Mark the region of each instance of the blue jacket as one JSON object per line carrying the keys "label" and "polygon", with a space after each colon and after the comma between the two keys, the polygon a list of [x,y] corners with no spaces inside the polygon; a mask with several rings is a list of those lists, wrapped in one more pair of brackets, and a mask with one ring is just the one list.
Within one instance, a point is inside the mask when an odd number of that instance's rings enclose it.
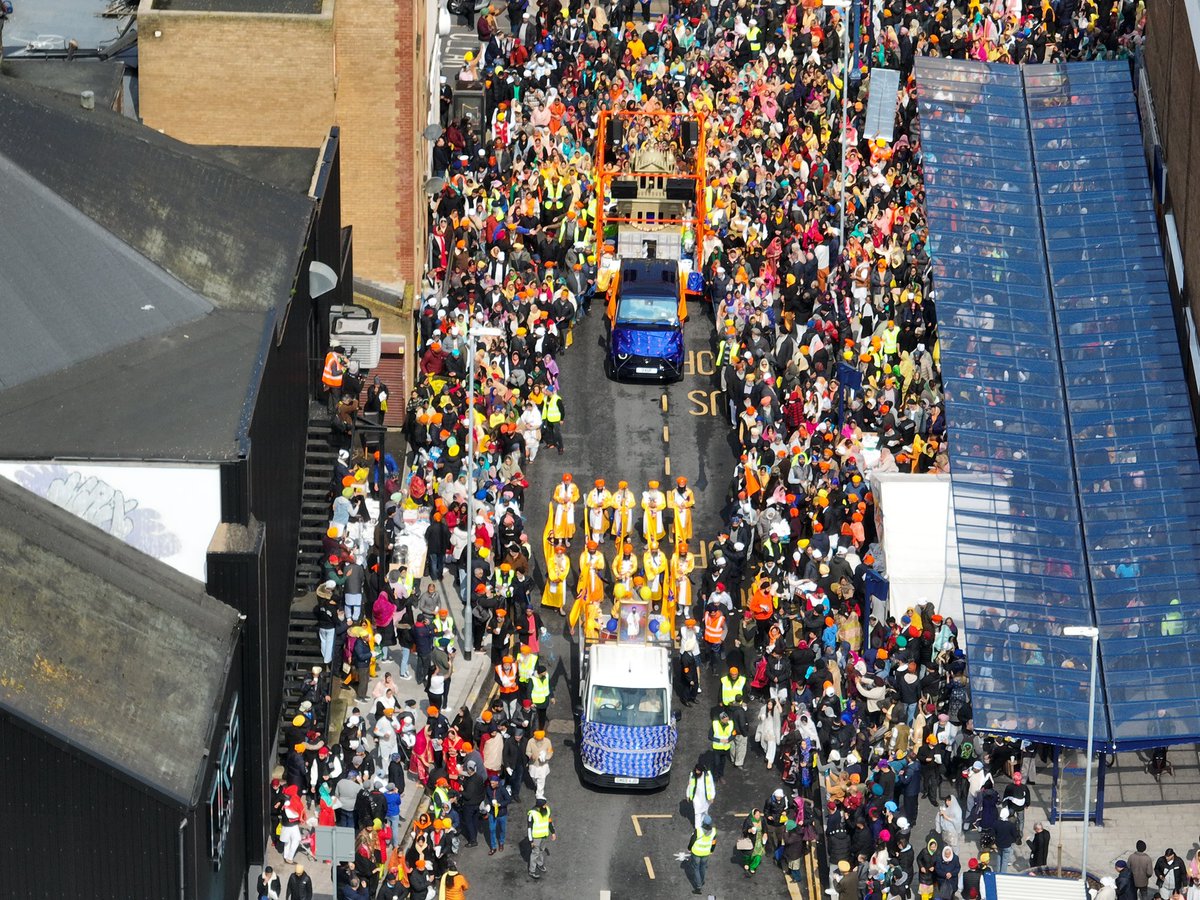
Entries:
{"label": "blue jacket", "polygon": [[403,795],[398,791],[390,791],[384,793],[384,797],[387,807],[387,814],[389,817],[399,815],[403,798]]}

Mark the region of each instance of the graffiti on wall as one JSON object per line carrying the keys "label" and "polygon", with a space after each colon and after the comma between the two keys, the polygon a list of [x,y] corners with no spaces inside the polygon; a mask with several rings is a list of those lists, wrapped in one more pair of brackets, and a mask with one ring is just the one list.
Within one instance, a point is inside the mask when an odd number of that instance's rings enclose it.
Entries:
{"label": "graffiti on wall", "polygon": [[214,467],[176,466],[82,465],[47,463],[0,463],[0,474],[127,544],[203,582],[207,548],[219,519],[219,475]]}

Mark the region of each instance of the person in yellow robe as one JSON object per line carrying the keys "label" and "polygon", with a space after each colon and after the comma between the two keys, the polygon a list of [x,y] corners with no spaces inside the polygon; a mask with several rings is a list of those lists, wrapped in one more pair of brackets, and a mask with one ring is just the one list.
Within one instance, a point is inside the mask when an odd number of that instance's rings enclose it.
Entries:
{"label": "person in yellow robe", "polygon": [[[579,558],[579,567],[575,598],[569,617],[569,625],[573,630],[577,623],[586,612],[590,618],[589,606],[594,605],[598,607],[604,600],[605,590],[605,577],[606,561],[596,541],[588,541]],[[585,622],[591,621],[588,617]]]}
{"label": "person in yellow robe", "polygon": [[637,502],[633,492],[629,489],[626,481],[620,481],[616,492],[612,493],[612,534],[619,545],[632,535],[633,527],[633,511],[636,507]]}
{"label": "person in yellow robe", "polygon": [[567,611],[565,604],[567,593],[566,583],[571,570],[571,559],[562,545],[557,545],[546,557],[546,570],[547,580],[545,589],[542,593],[542,605],[558,609],[561,615],[566,615]]}
{"label": "person in yellow robe", "polygon": [[643,555],[643,570],[650,602],[657,603],[662,602],[668,577],[669,563],[666,555],[660,547],[657,541],[650,541]]}
{"label": "person in yellow robe", "polygon": [[600,602],[590,602],[586,604],[585,617],[585,640],[594,641],[599,640],[603,632],[604,624],[608,618],[604,612]]}
{"label": "person in yellow robe", "polygon": [[669,617],[673,627],[676,610],[682,611],[685,618],[693,616],[692,604],[694,597],[690,577],[695,567],[694,558],[686,543],[682,542],[676,544],[675,553],[671,559],[670,585],[667,602],[663,604],[663,615],[668,616],[667,608],[672,608]]}
{"label": "person in yellow robe", "polygon": [[664,511],[666,507],[666,499],[659,487],[659,481],[652,480],[648,484],[648,490],[642,493],[641,507],[643,511],[643,537],[648,542],[662,540],[665,534],[664,517]]}
{"label": "person in yellow robe", "polygon": [[626,542],[622,545],[620,550],[613,560],[612,569],[614,585],[622,585],[627,591],[632,589],[634,579],[638,571],[638,560],[631,543]]}
{"label": "person in yellow robe", "polygon": [[553,493],[551,508],[552,536],[555,540],[568,542],[573,538],[576,526],[575,521],[575,507],[581,498],[578,486],[574,484],[570,473],[564,473],[561,483],[556,486]]}
{"label": "person in yellow robe", "polygon": [[597,478],[594,483],[594,488],[585,496],[586,515],[585,526],[587,539],[595,541],[599,544],[603,544],[609,527],[608,512],[612,505],[612,494],[606,488],[604,478]]}
{"label": "person in yellow robe", "polygon": [[686,542],[692,540],[693,530],[693,508],[695,504],[694,494],[687,484],[687,479],[681,476],[676,479],[676,486],[667,500],[674,514],[673,520],[674,542]]}

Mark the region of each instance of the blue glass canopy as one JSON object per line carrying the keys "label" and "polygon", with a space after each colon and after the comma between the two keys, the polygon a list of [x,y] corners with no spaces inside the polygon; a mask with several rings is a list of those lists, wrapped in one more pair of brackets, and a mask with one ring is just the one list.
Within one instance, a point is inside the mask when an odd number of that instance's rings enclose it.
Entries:
{"label": "blue glass canopy", "polygon": [[1186,648],[1199,604],[1185,588],[1200,576],[1200,500],[1190,500],[1200,479],[1195,433],[1142,151],[1140,128],[1126,62],[1020,67],[922,58],[916,64],[931,250],[939,323],[966,634],[977,727],[1077,746],[1087,739],[1089,640],[1062,636],[1066,625],[1100,626],[1101,680],[1096,719],[1097,742],[1114,748],[1184,742],[1200,736],[1200,659],[1193,665]]}
{"label": "blue glass canopy", "polygon": [[1142,147],[1142,134],[1126,62],[1028,67],[1023,73],[1076,468],[1096,624],[1101,628],[1102,674],[1115,745],[1174,743],[1200,735],[1200,660],[1187,646],[1197,629],[1200,535],[1200,469],[1194,425]]}
{"label": "blue glass canopy", "polygon": [[[1069,742],[1086,740],[1089,642],[1060,635],[1062,625],[1091,625],[1092,611],[1064,392],[1020,70],[1012,66],[920,58],[917,70],[930,242],[938,314],[960,572],[975,719],[979,729],[1045,735]],[[1098,714],[1101,738],[1107,722]]]}

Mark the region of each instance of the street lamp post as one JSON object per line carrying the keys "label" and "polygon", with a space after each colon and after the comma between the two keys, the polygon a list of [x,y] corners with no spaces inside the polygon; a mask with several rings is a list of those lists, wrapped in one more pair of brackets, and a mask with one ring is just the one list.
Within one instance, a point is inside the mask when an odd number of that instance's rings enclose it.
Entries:
{"label": "street lamp post", "polygon": [[505,333],[498,328],[476,325],[467,332],[469,357],[468,372],[468,399],[467,422],[468,426],[466,467],[467,479],[467,516],[468,540],[466,546],[466,568],[464,582],[464,592],[463,659],[470,661],[473,650],[473,616],[472,605],[473,555],[474,541],[470,539],[475,519],[475,430],[476,340],[481,339],[500,337]]}
{"label": "street lamp post", "polygon": [[1091,659],[1089,675],[1089,708],[1086,751],[1081,872],[1085,892],[1087,887],[1087,876],[1090,809],[1093,759],[1094,751],[1094,729],[1097,674],[1099,628],[1092,626],[1068,626],[1063,629],[1064,636],[1089,638],[1091,642]]}
{"label": "street lamp post", "polygon": [[[842,107],[840,132],[841,154],[840,169],[839,238],[839,265],[846,257],[846,190],[847,166],[846,158],[848,149],[847,134],[850,46],[851,33],[848,13],[852,5],[851,0],[823,0],[822,7],[839,9],[843,14],[843,32],[842,87],[841,91]],[[839,307],[843,306],[844,300],[839,298]],[[837,321],[842,319],[840,312]]]}

